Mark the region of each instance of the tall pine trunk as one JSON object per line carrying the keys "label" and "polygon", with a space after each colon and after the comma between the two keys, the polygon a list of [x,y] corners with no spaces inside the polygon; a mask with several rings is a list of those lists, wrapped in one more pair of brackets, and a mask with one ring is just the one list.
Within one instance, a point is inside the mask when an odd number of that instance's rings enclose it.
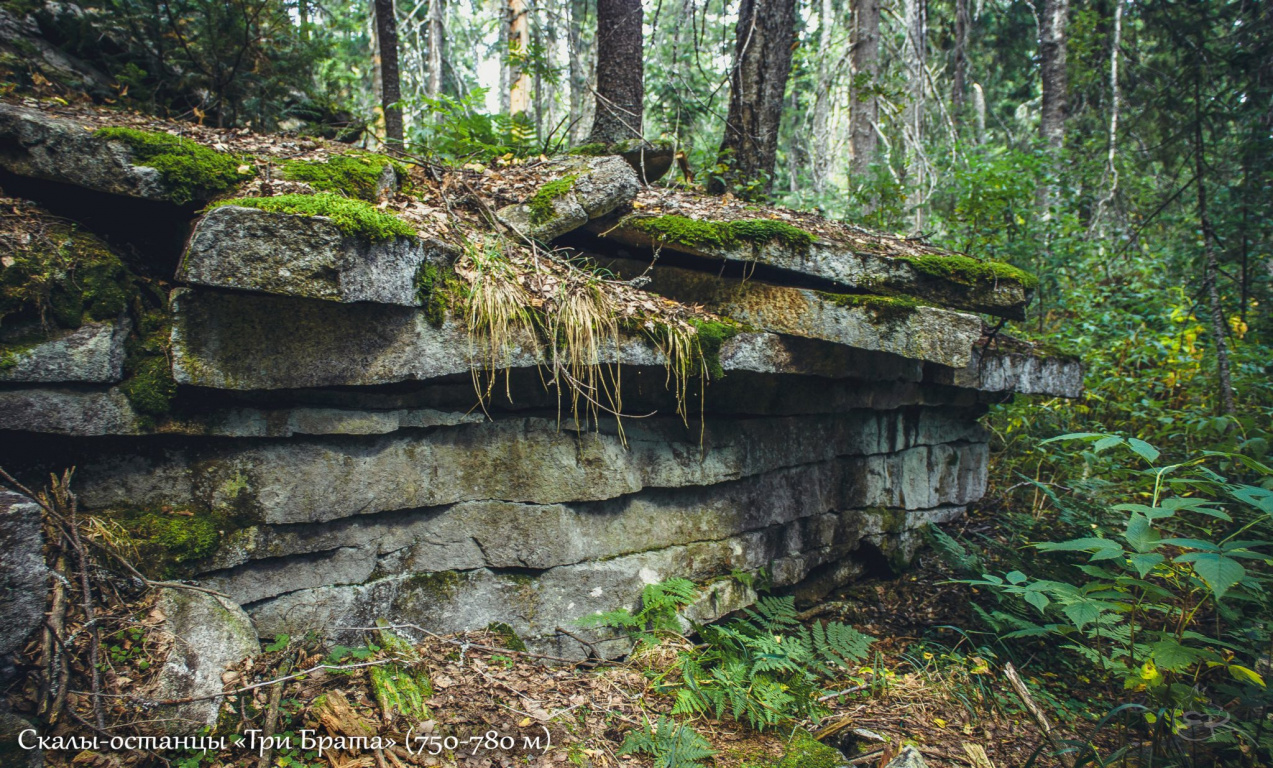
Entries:
{"label": "tall pine trunk", "polygon": [[444,73],[445,23],[445,0],[429,0],[427,42],[428,60],[427,65],[428,75],[426,94],[429,98],[436,98],[442,93]]}
{"label": "tall pine trunk", "polygon": [[386,143],[391,147],[402,148],[404,134],[402,109],[398,104],[401,99],[397,27],[393,0],[374,0],[375,27],[379,57],[380,101],[384,116]]}
{"label": "tall pine trunk", "polygon": [[957,124],[961,122],[965,104],[967,69],[967,46],[971,19],[968,0],[956,0],[954,54],[952,82],[952,118]]}
{"label": "tall pine trunk", "polygon": [[629,139],[640,139],[642,134],[644,88],[643,77],[643,12],[640,0],[598,0],[596,36],[596,95],[595,118],[588,142],[613,143]]}
{"label": "tall pine trunk", "polygon": [[831,48],[832,30],[834,26],[834,9],[833,0],[820,0],[819,13],[817,85],[811,119],[811,184],[815,192],[820,194],[826,190],[834,164],[831,152],[831,131],[830,118],[832,98],[831,90],[834,74],[832,65]]}
{"label": "tall pine trunk", "polygon": [[724,135],[719,152],[720,161],[727,169],[724,174],[709,180],[709,191],[717,193],[730,189],[749,196],[766,196],[771,190],[777,152],[777,144],[786,84],[790,73],[795,39],[795,0],[742,0],[737,24],[734,66],[731,76],[731,94]]}
{"label": "tall pine trunk", "polygon": [[854,0],[854,15],[852,61],[853,83],[851,103],[850,126],[852,149],[852,162],[851,175],[856,184],[866,181],[876,156],[877,144],[878,99],[874,92],[879,70],[880,17],[881,13],[880,0]]}
{"label": "tall pine trunk", "polygon": [[912,230],[917,233],[922,231],[924,226],[924,205],[927,198],[926,164],[923,152],[924,118],[926,95],[926,55],[927,47],[926,0],[903,0],[903,15],[906,32],[906,40],[902,53],[903,62],[910,89],[910,96],[903,113],[903,136],[906,147],[908,203],[913,215]]}
{"label": "tall pine trunk", "polygon": [[[512,58],[520,60],[528,53],[530,45],[528,12],[525,0],[508,0],[507,13],[507,30],[508,49]],[[530,96],[531,81],[524,65],[519,64],[515,71],[509,72],[509,93],[508,112],[513,115],[526,113],[530,106]]]}

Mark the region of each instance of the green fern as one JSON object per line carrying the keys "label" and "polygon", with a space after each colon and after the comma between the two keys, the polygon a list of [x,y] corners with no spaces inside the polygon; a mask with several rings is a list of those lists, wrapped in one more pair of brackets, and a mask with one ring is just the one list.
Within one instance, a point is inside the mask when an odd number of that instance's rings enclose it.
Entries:
{"label": "green fern", "polygon": [[816,719],[826,712],[818,701],[822,681],[837,678],[866,657],[873,639],[842,623],[816,624],[810,629],[800,625],[792,597],[765,597],[739,618],[720,626],[705,626],[701,632],[707,648],[682,653],[677,664],[681,678],[663,689],[675,688],[674,715],[723,717],[727,714],[758,729],[771,728],[798,718]]}
{"label": "green fern", "polygon": [[652,633],[664,631],[677,632],[681,630],[679,612],[697,597],[698,589],[693,582],[683,578],[673,578],[662,582],[648,585],[643,589],[640,610],[634,615],[626,609],[594,614],[582,619],[577,623],[587,627],[605,627],[622,630],[641,640],[650,640]]}
{"label": "green fern", "polygon": [[690,726],[674,722],[664,715],[658,721],[656,730],[647,718],[641,729],[630,732],[617,754],[622,755],[647,754],[654,758],[654,768],[703,768],[702,761],[715,755],[708,742]]}
{"label": "green fern", "polygon": [[927,542],[938,556],[940,560],[957,573],[966,576],[982,573],[981,565],[978,557],[970,552],[957,540],[947,534],[935,525],[929,524],[923,528]]}

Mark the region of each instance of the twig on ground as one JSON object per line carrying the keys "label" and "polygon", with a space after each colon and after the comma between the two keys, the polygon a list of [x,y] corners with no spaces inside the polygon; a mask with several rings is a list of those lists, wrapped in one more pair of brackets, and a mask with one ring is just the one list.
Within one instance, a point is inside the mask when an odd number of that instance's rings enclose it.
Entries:
{"label": "twig on ground", "polygon": [[1004,672],[1011,686],[1030,714],[1036,722],[1055,751],[1060,762],[1068,768],[1073,765],[1073,756],[1062,752],[1062,746],[1044,712],[1031,696],[1026,686],[1013,665],[1010,661],[1005,665]]}

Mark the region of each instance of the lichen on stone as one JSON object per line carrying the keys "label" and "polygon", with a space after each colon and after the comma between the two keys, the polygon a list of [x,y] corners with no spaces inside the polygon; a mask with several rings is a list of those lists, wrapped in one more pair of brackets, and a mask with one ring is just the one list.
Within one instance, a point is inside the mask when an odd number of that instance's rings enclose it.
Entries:
{"label": "lichen on stone", "polygon": [[387,167],[392,167],[398,179],[403,180],[409,178],[406,167],[388,157],[376,153],[331,155],[323,161],[291,160],[282,163],[282,177],[287,180],[308,183],[314,190],[339,193],[371,202],[377,201],[382,175]]}
{"label": "lichen on stone", "polygon": [[[206,199],[231,189],[254,174],[251,165],[238,158],[222,153],[183,137],[125,127],[106,127],[97,130],[94,135],[102,139],[118,141],[128,146],[133,155],[135,164],[156,169],[169,190],[173,201],[179,204],[185,204],[197,199]],[[247,170],[240,172],[245,165]]]}
{"label": "lichen on stone", "polygon": [[364,237],[374,241],[387,240],[397,237],[413,237],[417,233],[408,223],[391,214],[384,212],[367,202],[329,192],[320,192],[312,195],[290,194],[268,197],[240,198],[219,201],[210,206],[233,205],[254,208],[268,212],[300,216],[319,216],[329,218],[335,226],[347,235]]}
{"label": "lichen on stone", "polygon": [[530,220],[533,225],[540,225],[555,218],[554,201],[572,192],[579,175],[573,174],[544,184],[526,201],[530,211]]}
{"label": "lichen on stone", "polygon": [[1010,281],[1020,283],[1027,291],[1036,288],[1039,280],[1033,275],[1009,264],[995,261],[983,261],[956,254],[926,254],[919,256],[907,256],[898,258],[909,263],[920,273],[932,277],[973,287],[986,284],[992,284],[998,281]]}
{"label": "lichen on stone", "polygon": [[807,250],[813,243],[815,238],[812,234],[789,223],[770,219],[744,219],[732,221],[715,221],[690,218],[678,215],[664,215],[653,217],[631,217],[625,223],[664,243],[677,243],[693,247],[702,247],[723,249],[746,243],[762,244],[775,242],[797,250]]}

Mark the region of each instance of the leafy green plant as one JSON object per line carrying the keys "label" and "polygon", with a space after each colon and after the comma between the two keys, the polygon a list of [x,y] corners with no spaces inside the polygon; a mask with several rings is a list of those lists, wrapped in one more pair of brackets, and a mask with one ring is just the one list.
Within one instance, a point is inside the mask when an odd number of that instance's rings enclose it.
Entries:
{"label": "leafy green plant", "polygon": [[[1078,558],[1040,579],[1015,569],[1002,575],[988,574],[965,582],[998,595],[1006,608],[981,613],[1006,638],[1059,636],[1083,659],[1123,683],[1125,689],[1166,707],[1167,717],[1181,720],[1185,712],[1262,696],[1266,683],[1257,669],[1268,639],[1257,618],[1268,615],[1269,597],[1266,590],[1270,523],[1273,519],[1273,469],[1246,456],[1210,452],[1182,462],[1159,466],[1160,452],[1144,440],[1097,433],[1066,434],[1053,440],[1089,442],[1096,453],[1125,448],[1142,466],[1110,469],[1120,491],[1134,501],[1084,506],[1083,498],[1065,498],[1050,486],[1038,486],[1065,519],[1090,521],[1083,535],[1058,541],[1037,542],[1035,550]],[[1253,480],[1248,484],[1225,476],[1210,467],[1225,464]]]}
{"label": "leafy green plant", "polygon": [[658,632],[681,632],[679,611],[695,599],[698,590],[694,583],[684,578],[672,578],[665,581],[645,586],[642,593],[640,610],[634,615],[627,609],[595,614],[580,620],[581,625],[591,627],[606,627],[624,630],[638,639],[649,640]]}
{"label": "leafy green plant", "polygon": [[655,768],[702,768],[702,761],[715,755],[708,742],[689,725],[678,723],[663,715],[655,728],[647,718],[640,729],[629,732],[617,754],[624,755],[646,754],[653,758]]}

